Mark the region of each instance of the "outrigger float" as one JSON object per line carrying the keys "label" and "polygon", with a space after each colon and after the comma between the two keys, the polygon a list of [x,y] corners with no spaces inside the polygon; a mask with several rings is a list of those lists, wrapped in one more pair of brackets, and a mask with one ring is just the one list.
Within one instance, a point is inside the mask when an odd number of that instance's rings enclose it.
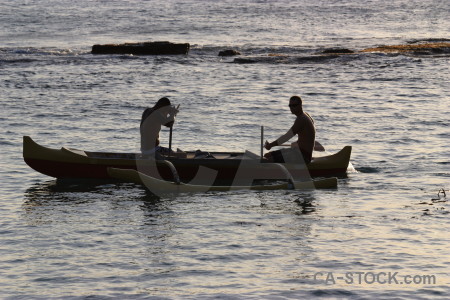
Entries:
{"label": "outrigger float", "polygon": [[213,191],[225,191],[248,190],[300,190],[323,189],[331,189],[337,187],[337,178],[335,177],[311,180],[299,181],[294,181],[290,180],[286,182],[276,184],[254,185],[243,186],[239,185],[229,185],[225,186],[188,184],[184,183],[161,180],[147,175],[132,169],[124,169],[108,168],[108,174],[112,177],[123,181],[136,183],[145,186],[148,190],[157,195],[167,193],[189,193]]}
{"label": "outrigger float", "polygon": [[[210,170],[207,184],[211,184],[211,176],[214,175],[213,185],[230,185],[237,175],[241,178],[250,177],[254,179],[286,179],[285,175],[276,164],[261,160],[260,156],[243,152],[210,152],[216,158],[195,158],[195,152],[186,152],[186,158],[168,157],[164,160],[155,160],[156,168],[148,167],[148,160],[139,153],[127,153],[93,152],[63,147],[59,149],[52,149],[38,144],[28,136],[23,136],[23,153],[24,161],[33,169],[45,175],[61,179],[72,178],[113,179],[107,168],[128,169],[135,170],[158,179],[169,181],[173,181],[173,172],[166,162],[172,163],[178,173],[181,182],[190,182],[194,179],[198,179],[198,174],[205,170]],[[282,164],[296,179],[300,178],[345,176],[350,160],[352,146],[347,146],[338,152],[332,155],[313,158],[309,164]],[[202,181],[194,181],[198,184],[202,184]]]}

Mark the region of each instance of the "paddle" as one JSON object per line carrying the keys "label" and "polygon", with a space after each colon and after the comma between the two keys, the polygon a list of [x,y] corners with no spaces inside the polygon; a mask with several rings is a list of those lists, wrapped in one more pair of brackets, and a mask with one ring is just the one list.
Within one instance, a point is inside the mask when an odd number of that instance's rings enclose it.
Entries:
{"label": "paddle", "polygon": [[[322,152],[326,151],[324,147],[317,141],[315,141],[314,150],[315,151]],[[277,145],[277,147],[292,147],[292,145],[290,144],[284,144],[280,145]],[[266,142],[268,142],[267,140]]]}
{"label": "paddle", "polygon": [[[172,141],[173,127],[175,119],[174,120],[171,126],[170,125],[169,141],[169,152],[168,157],[172,156],[171,155],[172,149]],[[178,106],[176,107],[177,111],[180,106],[180,104],[178,104]]]}
{"label": "paddle", "polygon": [[323,145],[322,145],[317,141],[315,141],[314,150],[317,151],[322,152],[326,151]]}
{"label": "paddle", "polygon": [[[315,151],[322,152],[326,151],[324,147],[317,141],[315,141],[314,150]],[[292,145],[290,144],[284,144],[280,145],[276,145],[279,147],[292,147]]]}
{"label": "paddle", "polygon": [[172,149],[171,151],[172,147],[172,141],[173,127],[173,123],[170,127],[169,142],[169,152],[168,157],[172,156],[171,155]]}

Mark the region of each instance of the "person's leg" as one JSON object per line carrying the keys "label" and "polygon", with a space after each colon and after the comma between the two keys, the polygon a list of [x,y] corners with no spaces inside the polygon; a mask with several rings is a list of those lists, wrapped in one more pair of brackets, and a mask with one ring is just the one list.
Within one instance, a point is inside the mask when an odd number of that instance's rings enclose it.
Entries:
{"label": "person's leg", "polygon": [[284,163],[285,161],[283,157],[282,152],[279,150],[275,150],[277,151],[272,151],[264,155],[264,156],[269,162],[280,163]]}

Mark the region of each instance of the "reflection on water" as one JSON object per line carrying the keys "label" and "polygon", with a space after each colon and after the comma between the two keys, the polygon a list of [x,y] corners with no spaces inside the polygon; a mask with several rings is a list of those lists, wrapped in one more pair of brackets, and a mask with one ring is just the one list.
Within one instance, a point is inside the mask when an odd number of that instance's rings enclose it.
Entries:
{"label": "reflection on water", "polygon": [[[27,280],[16,282],[16,286],[31,295],[36,289],[37,284],[47,283],[58,287],[60,294],[70,294],[73,289],[80,295],[86,282],[105,287],[112,285],[123,291],[131,289],[141,280],[148,282],[158,280],[173,270],[175,265],[169,255],[178,238],[173,238],[178,213],[172,209],[173,199],[161,199],[147,192],[143,187],[132,184],[106,184],[101,182],[83,183],[72,181],[57,181],[53,180],[32,185],[25,192],[22,207],[22,218],[26,224],[28,237],[21,245],[27,250],[25,256],[28,262],[26,268]],[[19,274],[24,273],[23,264],[15,264],[13,260],[8,267],[11,271]],[[27,246],[28,241],[32,241],[32,247]],[[13,252],[15,256],[25,255]],[[137,280],[138,275],[145,279]]]}
{"label": "reflection on water", "polygon": [[[0,138],[3,153],[0,170],[2,176],[0,218],[0,298],[145,298],[158,297],[290,299],[330,298],[411,299],[445,298],[449,293],[449,196],[437,195],[439,188],[449,189],[448,100],[449,58],[423,55],[350,54],[333,58],[319,53],[335,47],[357,50],[380,45],[403,44],[448,36],[448,1],[406,0],[396,8],[393,1],[341,1],[330,6],[328,1],[183,1],[185,5],[167,5],[168,1],[115,1],[113,6],[85,0],[70,2],[75,13],[68,19],[65,1],[26,1],[38,13],[31,15],[29,5],[3,5],[1,22],[6,43],[0,50],[2,109],[0,119],[5,132]],[[337,190],[237,192],[190,194],[159,198],[149,195],[143,187],[127,184],[46,182],[29,185],[44,178],[22,162],[20,135],[29,135],[51,148],[64,146],[90,150],[127,152],[139,150],[139,119],[143,110],[165,95],[182,107],[173,131],[173,149],[216,151],[260,151],[260,126],[264,124],[267,138],[281,136],[294,121],[286,102],[294,93],[304,97],[305,110],[316,120],[317,138],[332,154],[346,144],[353,146],[352,160],[357,170],[340,180]],[[192,51],[186,56],[167,57],[91,56],[91,44],[147,40],[150,26],[155,38],[192,43]],[[315,272],[333,272],[336,277],[348,271],[399,272],[403,275],[436,274],[439,285],[328,285],[310,283]],[[256,56],[256,64],[232,64],[233,58],[217,58],[218,51],[228,44],[246,56]],[[169,128],[161,131],[161,145],[169,145]]]}
{"label": "reflection on water", "polygon": [[310,194],[307,195],[299,196],[298,197],[295,201],[299,206],[301,209],[301,214],[310,214],[316,212],[316,205],[312,202],[315,200],[314,197]]}
{"label": "reflection on water", "polygon": [[[309,241],[315,219],[303,217],[315,213],[315,191],[302,192],[292,191],[249,191],[185,194],[162,199],[147,192],[143,187],[130,184],[108,184],[47,181],[35,184],[26,190],[23,206],[23,217],[30,226],[30,234],[34,236],[33,249],[28,256],[44,258],[45,272],[39,263],[30,263],[29,268],[30,280],[55,282],[54,274],[61,274],[59,282],[68,283],[75,289],[81,290],[82,279],[89,281],[91,275],[97,284],[107,285],[112,278],[118,288],[138,290],[154,295],[166,296],[167,281],[170,277],[172,295],[186,295],[220,290],[227,293],[245,285],[252,286],[256,289],[264,288],[266,281],[279,281],[279,285],[287,288],[300,277],[304,276],[304,264],[316,257]],[[87,257],[80,261],[73,257]]]}
{"label": "reflection on water", "polygon": [[[340,273],[347,271],[348,266],[358,266],[357,270],[374,271],[369,267],[379,262],[373,257],[366,260],[365,247],[376,248],[392,261],[405,260],[405,251],[415,242],[423,227],[418,227],[419,219],[411,219],[401,203],[390,205],[396,221],[392,222],[385,215],[386,204],[375,202],[370,205],[366,200],[341,201],[349,190],[212,192],[193,194],[180,194],[165,198],[155,197],[143,187],[132,184],[91,183],[47,181],[35,184],[26,190],[23,206],[23,219],[27,222],[29,233],[33,238],[33,250],[28,250],[28,256],[41,262],[28,264],[28,289],[34,288],[29,282],[54,281],[54,274],[60,274],[63,282],[69,283],[77,290],[82,290],[81,281],[92,280],[107,287],[112,277],[120,289],[130,289],[155,296],[165,296],[170,281],[171,295],[206,294],[221,292],[231,294],[237,287],[241,294],[263,289],[270,282],[277,282],[269,287],[272,291],[295,290],[300,287],[313,289],[330,288],[333,294],[343,286],[329,287],[313,281],[311,276],[320,271]],[[388,262],[382,265],[387,269],[413,273],[421,271],[421,263],[410,263],[404,266],[394,266]],[[408,254],[415,259],[424,252],[435,253],[440,252],[428,244],[422,252],[416,251]],[[427,202],[446,200],[442,192]],[[381,243],[376,236],[382,236],[388,241]],[[89,257],[84,261],[77,260],[78,256]],[[364,199],[364,192],[358,197]],[[13,265],[12,270],[20,271]],[[345,244],[351,248],[341,248]]]}
{"label": "reflection on water", "polygon": [[22,206],[26,218],[30,224],[41,224],[58,218],[58,213],[66,213],[70,212],[77,214],[88,212],[94,214],[98,207],[107,206],[108,209],[122,209],[130,199],[134,206],[136,202],[141,203],[140,207],[146,210],[154,210],[159,208],[160,204],[160,198],[150,193],[143,187],[129,183],[110,183],[112,181],[73,179],[70,180],[52,180],[34,184],[27,189],[24,194],[24,200]]}
{"label": "reflection on water", "polygon": [[150,193],[147,193],[145,188],[135,184],[129,183],[113,182],[109,180],[77,179],[57,179],[39,183],[37,183],[27,189],[24,194],[26,202],[37,202],[45,200],[58,201],[83,201],[83,197],[77,197],[79,193],[90,194],[88,193],[103,194],[110,194],[114,191],[118,191],[122,190],[126,191],[130,189],[138,189],[143,192],[142,199],[144,201],[154,201],[160,198]]}

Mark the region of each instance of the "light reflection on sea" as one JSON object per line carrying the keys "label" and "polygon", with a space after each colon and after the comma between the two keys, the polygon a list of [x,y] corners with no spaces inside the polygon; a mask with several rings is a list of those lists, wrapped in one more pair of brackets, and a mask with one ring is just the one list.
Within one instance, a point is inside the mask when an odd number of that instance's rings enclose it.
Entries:
{"label": "light reflection on sea", "polygon": [[[244,4],[233,1],[201,2],[188,0],[177,6],[170,2],[150,8],[133,1],[112,4],[72,3],[74,16],[65,19],[62,4],[44,5],[31,1],[26,7],[1,4],[4,45],[0,45],[1,124],[4,131],[0,138],[2,152],[0,196],[0,297],[7,298],[85,298],[89,297],[138,298],[166,297],[171,298],[362,298],[445,299],[449,292],[449,201],[437,191],[450,188],[448,56],[365,54],[317,60],[313,54],[333,46],[357,49],[384,44],[407,43],[415,39],[446,38],[447,8],[442,1],[403,1],[402,7],[382,1],[363,3],[308,4],[289,1]],[[68,147],[94,151],[137,151],[139,147],[138,124],[143,109],[165,95],[181,107],[172,138],[175,147],[187,150],[260,152],[260,126],[264,124],[266,138],[272,140],[286,131],[293,121],[286,102],[293,93],[303,96],[306,110],[316,119],[317,138],[331,154],[348,144],[353,146],[352,163],[356,170],[339,180],[338,190],[241,192],[187,194],[158,198],[136,185],[99,182],[57,181],[31,170],[22,160],[22,135],[29,135],[40,144],[53,148]],[[93,56],[88,53],[92,43],[146,40],[150,38],[192,43],[190,55],[173,57]],[[313,280],[317,271],[342,277],[347,272],[397,272],[401,275],[435,275],[436,284],[348,284],[338,279],[334,285]],[[229,47],[241,50],[245,56],[261,59],[254,64],[233,63],[233,58],[218,58],[217,52]],[[161,132],[162,144],[168,144],[168,130]],[[38,15],[53,15],[45,25]],[[285,60],[267,54],[278,53],[292,58]],[[132,16],[145,21],[136,28]],[[25,7],[40,14],[26,14]]]}

